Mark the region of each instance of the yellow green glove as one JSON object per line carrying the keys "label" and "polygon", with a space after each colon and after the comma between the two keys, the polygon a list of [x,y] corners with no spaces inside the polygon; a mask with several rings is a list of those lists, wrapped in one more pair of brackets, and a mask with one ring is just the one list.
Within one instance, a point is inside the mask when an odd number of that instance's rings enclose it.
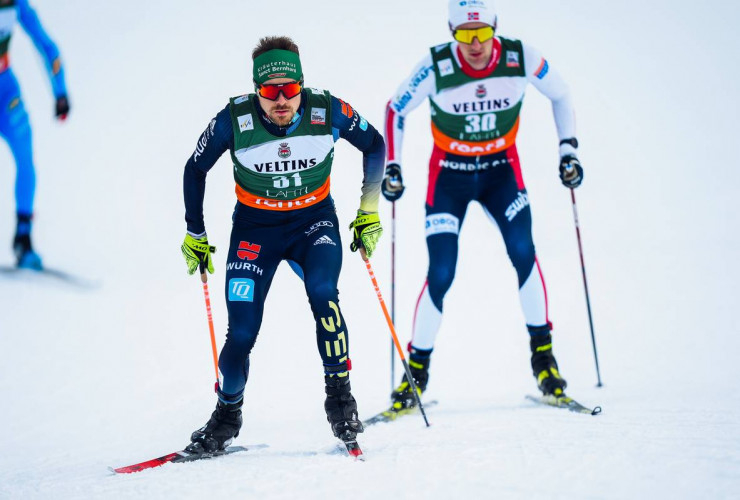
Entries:
{"label": "yellow green glove", "polygon": [[209,245],[206,234],[199,238],[194,238],[191,234],[187,233],[181,248],[182,253],[186,261],[188,268],[188,274],[192,275],[199,266],[202,274],[207,269],[209,273],[214,274],[214,269],[211,254],[216,252],[216,248]]}
{"label": "yellow green glove", "polygon": [[366,256],[370,258],[374,251],[378,241],[382,234],[383,230],[380,221],[378,213],[370,213],[366,214],[358,210],[358,214],[356,218],[349,226],[353,231],[353,240],[350,246],[351,251],[355,252],[361,247],[365,249]]}

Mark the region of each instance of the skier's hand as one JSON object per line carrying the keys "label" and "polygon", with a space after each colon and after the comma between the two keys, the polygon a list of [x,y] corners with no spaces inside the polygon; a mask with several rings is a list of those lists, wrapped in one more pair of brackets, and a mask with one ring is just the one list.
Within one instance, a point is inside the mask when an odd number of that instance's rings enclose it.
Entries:
{"label": "skier's hand", "polygon": [[377,242],[381,236],[383,231],[380,221],[378,213],[370,213],[366,214],[359,210],[356,219],[351,223],[349,227],[353,232],[353,240],[350,246],[351,251],[356,252],[359,248],[364,248],[367,258],[371,257],[375,249]]}
{"label": "skier's hand", "polygon": [[384,197],[389,201],[394,202],[401,197],[405,189],[402,178],[400,165],[393,163],[387,165],[385,172],[385,176],[382,182],[381,191]]}
{"label": "skier's hand", "polygon": [[573,189],[577,188],[582,182],[584,173],[581,164],[575,155],[570,154],[562,156],[559,168],[561,182],[567,187]]}
{"label": "skier's hand", "polygon": [[188,274],[192,275],[199,266],[204,273],[206,268],[209,273],[214,274],[214,269],[211,254],[216,252],[216,248],[208,244],[207,235],[197,238],[187,233],[181,248],[182,253],[186,261],[188,268]]}
{"label": "skier's hand", "polygon": [[70,110],[69,102],[66,95],[63,95],[56,98],[55,111],[55,116],[58,120],[63,121],[65,120]]}

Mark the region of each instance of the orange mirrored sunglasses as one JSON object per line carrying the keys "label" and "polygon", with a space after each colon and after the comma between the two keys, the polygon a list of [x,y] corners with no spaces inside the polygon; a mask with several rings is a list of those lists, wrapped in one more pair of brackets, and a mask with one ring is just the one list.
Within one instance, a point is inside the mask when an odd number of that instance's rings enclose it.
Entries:
{"label": "orange mirrored sunglasses", "polygon": [[302,89],[302,82],[292,82],[281,84],[270,84],[256,85],[257,92],[260,96],[273,101],[277,100],[281,92],[286,99],[290,99],[298,95]]}

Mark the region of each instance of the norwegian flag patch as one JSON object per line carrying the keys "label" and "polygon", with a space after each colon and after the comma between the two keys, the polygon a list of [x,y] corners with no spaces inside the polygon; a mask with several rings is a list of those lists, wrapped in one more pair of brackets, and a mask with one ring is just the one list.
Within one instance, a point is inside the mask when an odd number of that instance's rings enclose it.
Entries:
{"label": "norwegian flag patch", "polygon": [[468,15],[468,21],[478,21],[479,19],[479,13],[477,12],[469,12]]}
{"label": "norwegian flag patch", "polygon": [[541,80],[545,77],[549,70],[549,65],[547,61],[543,58],[542,57],[541,63],[535,74],[536,77]]}

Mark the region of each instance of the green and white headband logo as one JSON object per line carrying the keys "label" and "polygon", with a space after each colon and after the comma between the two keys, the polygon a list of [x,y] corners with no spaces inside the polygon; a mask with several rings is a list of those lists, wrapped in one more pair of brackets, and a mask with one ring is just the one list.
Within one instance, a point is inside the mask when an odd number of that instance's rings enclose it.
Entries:
{"label": "green and white headband logo", "polygon": [[254,81],[258,84],[262,84],[270,79],[283,78],[289,78],[298,81],[302,78],[302,70],[299,55],[291,51],[279,49],[273,49],[258,56],[253,63],[253,75]]}

